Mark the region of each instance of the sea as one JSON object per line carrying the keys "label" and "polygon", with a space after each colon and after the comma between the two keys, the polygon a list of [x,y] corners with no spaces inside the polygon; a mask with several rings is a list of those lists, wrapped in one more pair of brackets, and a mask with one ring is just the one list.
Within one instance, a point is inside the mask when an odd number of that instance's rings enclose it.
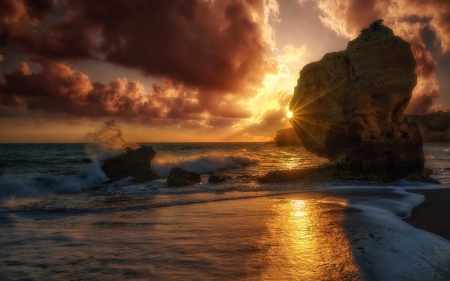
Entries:
{"label": "sea", "polygon": [[[411,209],[425,200],[422,195],[405,191],[411,189],[450,188],[450,144],[424,144],[425,166],[433,170],[432,177],[442,181],[442,186],[402,180],[392,183],[380,183],[353,181],[308,181],[279,184],[260,184],[254,178],[271,170],[313,167],[328,162],[299,147],[281,147],[264,143],[146,143],[157,151],[150,168],[161,175],[163,179],[135,184],[130,177],[111,183],[101,169],[103,160],[121,152],[109,150],[94,153],[84,144],[0,144],[0,280],[434,280],[450,280],[450,241],[431,233],[412,227],[401,219],[410,216]],[[201,173],[201,183],[186,187],[167,187],[165,178],[174,166]],[[228,175],[233,179],[220,183],[207,183],[210,174]]]}

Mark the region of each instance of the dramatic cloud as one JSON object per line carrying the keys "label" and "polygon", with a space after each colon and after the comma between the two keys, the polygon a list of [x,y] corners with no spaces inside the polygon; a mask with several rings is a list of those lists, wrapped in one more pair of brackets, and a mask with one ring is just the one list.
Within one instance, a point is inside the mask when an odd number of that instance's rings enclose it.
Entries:
{"label": "dramatic cloud", "polygon": [[[393,29],[395,33],[409,42],[417,64],[416,71],[418,75],[418,84],[413,93],[413,97],[407,111],[409,113],[427,113],[432,107],[433,101],[439,94],[439,88],[436,81],[435,74],[437,63],[425,46],[422,36],[423,32],[429,30],[435,35],[434,45],[440,46],[442,52],[450,51],[450,6],[447,0],[426,0],[422,1],[408,0],[391,1],[385,0],[378,1],[372,0],[363,1],[353,0],[332,1],[328,0],[311,0],[315,2],[322,13],[320,17],[323,24],[340,35],[352,39],[358,36],[360,30],[366,27],[374,20],[381,18],[385,19],[385,23]],[[299,0],[302,3],[310,0]]]}
{"label": "dramatic cloud", "polygon": [[[118,1],[66,0],[67,15],[62,19],[49,24],[45,27],[40,25],[52,8],[51,1],[30,5],[40,1],[7,1],[2,16],[2,44],[18,44],[28,52],[45,57],[59,59],[90,58],[97,57],[116,64],[137,69],[147,75],[168,78],[186,85],[228,93],[232,93],[260,83],[266,72],[277,71],[277,64],[265,55],[274,47],[267,21],[270,12],[276,17],[278,10],[277,1],[271,1],[267,7],[263,1],[226,0],[220,1],[190,0]],[[44,32],[34,32],[38,28],[42,28]]]}
{"label": "dramatic cloud", "polygon": [[[252,115],[248,110],[234,100],[212,93],[208,95],[201,95],[196,89],[187,87],[182,84],[175,84],[169,80],[153,84],[151,93],[147,93],[140,81],[129,81],[125,78],[117,78],[108,84],[92,83],[85,74],[71,68],[67,62],[56,62],[40,58],[32,60],[40,67],[40,71],[35,73],[31,71],[27,63],[22,62],[14,72],[3,75],[3,79],[0,83],[0,107],[44,111],[48,113],[62,113],[78,117],[94,118],[109,117],[117,117],[127,121],[149,122],[162,119],[195,120],[199,121],[206,120],[211,116],[217,118],[208,122],[216,125],[218,118],[232,119],[241,118],[248,118]],[[9,110],[12,115],[14,111]]]}
{"label": "dramatic cloud", "polygon": [[14,72],[4,75],[0,87],[2,94],[0,98],[0,106],[19,109],[38,110],[52,113],[62,113],[79,117],[120,117],[126,120],[136,119],[140,120],[144,119],[149,120],[160,117],[171,110],[187,111],[187,104],[177,105],[177,99],[181,96],[185,96],[188,90],[168,83],[162,86],[154,85],[155,95],[150,95],[146,93],[143,86],[137,81],[129,81],[124,78],[118,78],[107,85],[99,83],[92,83],[86,75],[70,67],[67,63],[57,62],[41,59],[35,59],[34,61],[41,69],[37,74],[30,70],[27,63],[22,62]]}
{"label": "dramatic cloud", "polygon": [[55,5],[54,0],[2,0],[0,3],[0,45],[10,45],[24,47],[34,45],[34,41],[35,33],[34,28],[38,26],[54,11]]}

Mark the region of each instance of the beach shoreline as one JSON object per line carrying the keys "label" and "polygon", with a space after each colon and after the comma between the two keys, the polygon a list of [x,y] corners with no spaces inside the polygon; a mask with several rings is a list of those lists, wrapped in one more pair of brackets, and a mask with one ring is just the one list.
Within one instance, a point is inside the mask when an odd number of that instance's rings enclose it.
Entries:
{"label": "beach shoreline", "polygon": [[407,223],[417,228],[433,233],[450,241],[450,188],[438,188],[436,189],[407,189],[404,191],[424,195],[425,201],[413,208],[409,217],[402,219]]}

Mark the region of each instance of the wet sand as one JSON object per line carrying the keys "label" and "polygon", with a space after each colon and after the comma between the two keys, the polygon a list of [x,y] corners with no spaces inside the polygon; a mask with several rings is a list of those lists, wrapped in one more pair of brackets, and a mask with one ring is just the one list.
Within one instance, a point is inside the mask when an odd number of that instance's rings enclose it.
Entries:
{"label": "wet sand", "polygon": [[422,203],[414,208],[413,209],[410,217],[404,219],[404,221],[417,228],[428,231],[447,239],[450,240],[450,188],[440,189],[421,189],[405,190],[407,191],[424,195],[426,200]]}

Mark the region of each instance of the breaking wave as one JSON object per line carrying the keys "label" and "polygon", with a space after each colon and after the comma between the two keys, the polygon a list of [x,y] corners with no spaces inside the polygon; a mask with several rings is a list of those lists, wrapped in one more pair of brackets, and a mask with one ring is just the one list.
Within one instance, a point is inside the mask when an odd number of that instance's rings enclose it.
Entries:
{"label": "breaking wave", "polygon": [[151,169],[163,176],[167,176],[169,172],[172,167],[180,167],[187,170],[202,173],[214,172],[232,168],[241,168],[250,165],[258,163],[258,160],[243,156],[221,156],[211,155],[209,156],[204,156],[192,157],[185,159],[175,159],[165,160],[165,157],[161,158],[157,158],[153,159],[151,165]]}
{"label": "breaking wave", "polygon": [[9,175],[7,174],[0,177],[0,204],[6,204],[10,201],[16,201],[31,198],[37,198],[51,195],[55,195],[73,193],[84,191],[91,189],[95,186],[100,184],[108,179],[101,169],[100,166],[100,162],[94,162],[86,168],[72,175],[50,174],[37,174],[26,177],[18,175]]}

